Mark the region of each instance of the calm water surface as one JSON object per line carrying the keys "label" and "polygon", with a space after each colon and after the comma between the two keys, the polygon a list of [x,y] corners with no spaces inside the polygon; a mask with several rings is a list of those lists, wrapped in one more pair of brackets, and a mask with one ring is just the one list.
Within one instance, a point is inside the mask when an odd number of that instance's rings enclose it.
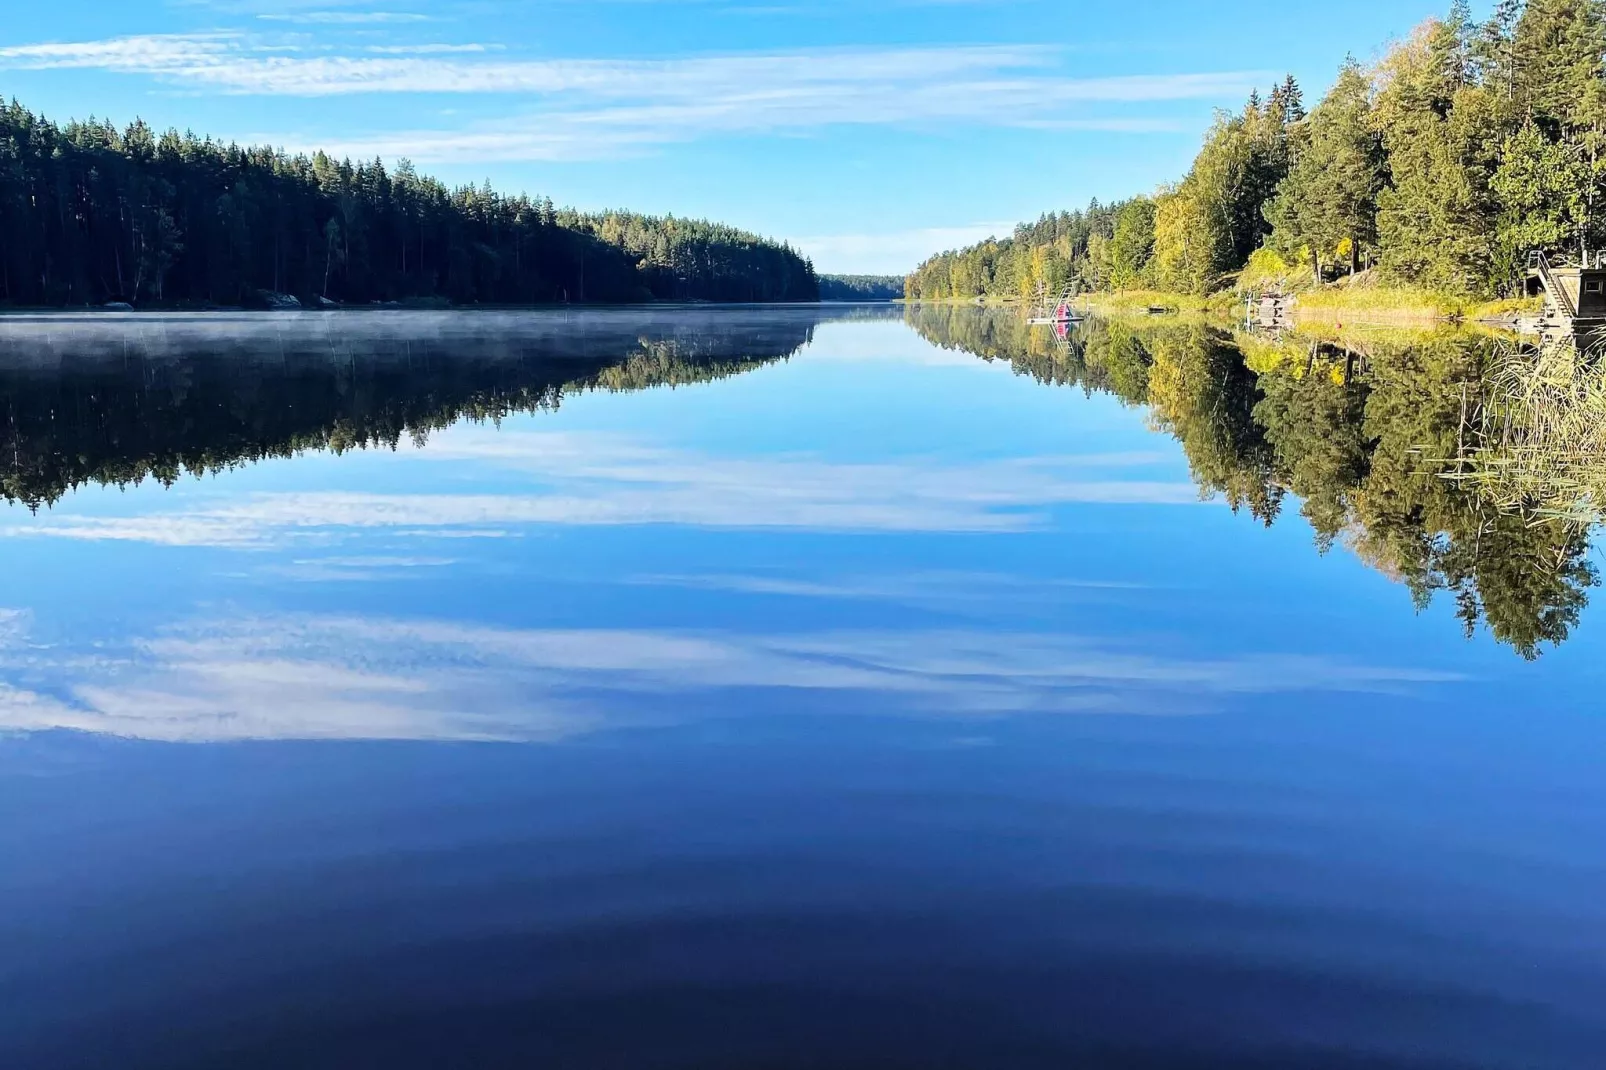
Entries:
{"label": "calm water surface", "polygon": [[1195,328],[1092,325],[1066,345],[968,310],[792,309],[510,314],[0,320],[3,489],[0,633],[0,1063],[8,1067],[1271,1067],[1600,1068],[1606,1060],[1606,730],[1592,532],[1493,515],[1434,467],[1472,342],[1287,357]]}

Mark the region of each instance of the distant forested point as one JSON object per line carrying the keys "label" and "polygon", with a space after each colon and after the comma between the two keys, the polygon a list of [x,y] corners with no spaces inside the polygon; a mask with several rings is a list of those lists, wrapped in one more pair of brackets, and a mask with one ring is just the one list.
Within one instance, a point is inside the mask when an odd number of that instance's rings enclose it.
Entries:
{"label": "distant forested point", "polygon": [[139,120],[123,130],[96,119],[59,126],[11,101],[0,112],[0,306],[84,306],[115,302],[172,307],[281,303],[284,294],[311,306],[332,303],[527,304],[668,301],[783,302],[819,300],[819,286],[812,263],[790,247],[722,224],[622,212],[584,213],[555,207],[550,199],[502,195],[487,185],[449,188],[401,159],[396,165],[291,154],[268,147],[242,147],[171,130],[160,134]]}
{"label": "distant forested point", "polygon": [[821,301],[840,302],[867,301],[874,302],[902,300],[905,294],[905,278],[900,276],[860,275],[821,275],[819,279],[820,297]]}
{"label": "distant forested point", "polygon": [[1030,298],[1043,288],[1056,294],[1072,284],[1094,290],[1158,289],[1202,295],[1238,282],[1296,278],[1313,284],[1372,271],[1382,281],[1487,298],[1517,294],[1530,251],[1576,256],[1606,247],[1606,0],[1499,0],[1489,21],[1476,25],[1464,0],[1458,0],[1446,18],[1428,21],[1369,68],[1349,59],[1325,98],[1307,113],[1301,89],[1291,77],[1263,96],[1255,93],[1240,112],[1219,114],[1187,176],[1147,197],[1048,215],[1008,236],[930,258],[905,280],[909,299]]}

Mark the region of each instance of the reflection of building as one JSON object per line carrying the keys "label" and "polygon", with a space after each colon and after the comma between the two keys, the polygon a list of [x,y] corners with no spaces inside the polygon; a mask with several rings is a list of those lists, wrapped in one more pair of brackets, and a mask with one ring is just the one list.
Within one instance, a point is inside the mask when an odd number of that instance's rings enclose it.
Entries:
{"label": "reflection of building", "polygon": [[1249,299],[1249,324],[1252,329],[1279,332],[1290,329],[1294,326],[1292,311],[1295,301],[1293,297],[1277,291],[1269,291]]}

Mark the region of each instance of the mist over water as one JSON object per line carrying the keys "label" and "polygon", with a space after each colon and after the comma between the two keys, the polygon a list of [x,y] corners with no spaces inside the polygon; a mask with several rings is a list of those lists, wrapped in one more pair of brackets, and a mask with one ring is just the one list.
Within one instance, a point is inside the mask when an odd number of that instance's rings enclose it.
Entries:
{"label": "mist over water", "polygon": [[1183,323],[1090,322],[1065,339],[974,308],[697,308],[580,311],[0,317],[0,527],[9,566],[0,574],[0,1049],[16,1067],[978,1066],[1595,1068],[1606,1042],[1606,819],[1595,527],[1577,516],[1521,515],[1446,472],[1491,353],[1470,335],[1315,344]]}

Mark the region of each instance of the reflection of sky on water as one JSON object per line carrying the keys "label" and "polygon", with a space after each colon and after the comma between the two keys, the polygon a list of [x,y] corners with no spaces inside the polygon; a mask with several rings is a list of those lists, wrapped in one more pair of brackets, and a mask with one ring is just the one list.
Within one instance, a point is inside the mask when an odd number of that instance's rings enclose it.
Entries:
{"label": "reflection of sky on water", "polygon": [[1600,642],[1589,610],[1571,642],[1529,665],[1483,635],[1466,642],[1448,604],[1414,612],[1406,592],[1341,548],[1321,557],[1298,521],[1267,528],[1196,496],[1181,449],[1111,398],[1049,387],[924,343],[899,323],[823,324],[798,355],[702,386],[567,396],[559,409],[435,433],[426,445],[270,460],[171,487],[83,488],[37,514],[5,509],[0,636],[0,1044],[32,1066],[423,1066],[444,1042],[465,1065],[956,1065],[1347,1066],[1590,1070],[1606,1039]]}
{"label": "reflection of sky on water", "polygon": [[1045,711],[1194,713],[1277,696],[1375,694],[1456,700],[1467,681],[1517,669],[1445,637],[1345,554],[1315,558],[1295,524],[1264,532],[1199,499],[1176,449],[1112,401],[1035,386],[1001,368],[934,349],[897,323],[825,324],[800,356],[711,385],[571,397],[558,411],[453,427],[416,446],[274,460],[174,486],[83,490],[35,516],[13,507],[3,521],[13,555],[0,724],[23,729],[64,726],[153,739],[318,738],[554,739],[612,724],[653,723],[749,704],[755,691],[847,709],[974,717]]}

